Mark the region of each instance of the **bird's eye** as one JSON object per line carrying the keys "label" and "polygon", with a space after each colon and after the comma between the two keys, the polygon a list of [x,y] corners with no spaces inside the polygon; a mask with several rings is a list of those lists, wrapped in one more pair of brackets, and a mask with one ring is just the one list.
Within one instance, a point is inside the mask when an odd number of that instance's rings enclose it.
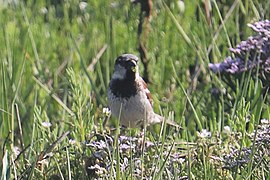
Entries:
{"label": "bird's eye", "polygon": [[123,65],[124,64],[122,60],[117,60],[117,64]]}

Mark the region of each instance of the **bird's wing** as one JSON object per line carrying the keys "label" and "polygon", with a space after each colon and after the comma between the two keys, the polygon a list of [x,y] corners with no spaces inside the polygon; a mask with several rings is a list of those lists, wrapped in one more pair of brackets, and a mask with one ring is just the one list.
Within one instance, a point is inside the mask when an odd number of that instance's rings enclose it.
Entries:
{"label": "bird's wing", "polygon": [[153,106],[153,102],[154,104],[152,96],[149,89],[148,88],[148,87],[145,81],[140,77],[140,81],[142,85],[143,89],[143,90],[145,93],[147,97],[147,98],[152,106]]}

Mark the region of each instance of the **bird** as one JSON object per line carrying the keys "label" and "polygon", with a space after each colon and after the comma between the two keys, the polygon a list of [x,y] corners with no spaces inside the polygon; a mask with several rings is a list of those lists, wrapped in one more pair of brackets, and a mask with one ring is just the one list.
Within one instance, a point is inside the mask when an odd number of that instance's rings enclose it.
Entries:
{"label": "bird", "polygon": [[176,123],[172,121],[167,119],[160,115],[155,113],[153,109],[153,100],[150,92],[145,82],[139,73],[139,68],[138,63],[139,59],[136,55],[130,54],[122,54],[115,60],[114,71],[111,77],[109,85],[107,94],[108,98],[108,105],[111,112],[112,116],[119,118],[120,124],[125,127],[134,128],[139,127],[143,127],[158,123],[162,123],[165,121],[166,123],[176,127],[180,127]]}

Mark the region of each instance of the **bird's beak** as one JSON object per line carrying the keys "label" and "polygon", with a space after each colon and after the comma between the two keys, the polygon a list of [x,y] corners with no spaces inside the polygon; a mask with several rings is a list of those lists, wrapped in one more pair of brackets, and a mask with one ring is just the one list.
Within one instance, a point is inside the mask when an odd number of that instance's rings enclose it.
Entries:
{"label": "bird's beak", "polygon": [[131,69],[135,74],[137,70],[136,66],[135,65],[134,67],[131,67]]}

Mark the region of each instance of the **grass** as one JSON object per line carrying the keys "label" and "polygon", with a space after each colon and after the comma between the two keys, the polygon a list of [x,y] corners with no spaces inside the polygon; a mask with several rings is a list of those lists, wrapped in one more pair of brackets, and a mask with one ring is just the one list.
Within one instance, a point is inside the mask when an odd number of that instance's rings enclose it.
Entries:
{"label": "grass", "polygon": [[[133,53],[139,56],[137,31],[139,20],[140,6],[129,2],[97,1],[90,1],[85,8],[80,9],[80,1],[70,0],[59,3],[55,1],[13,1],[9,4],[1,1],[0,14],[0,76],[1,80],[0,97],[0,139],[1,179],[91,179],[97,177],[108,179],[162,179],[166,178],[175,179],[269,179],[269,157],[266,150],[269,146],[257,142],[258,137],[262,134],[264,126],[260,119],[270,119],[269,94],[258,76],[251,76],[252,71],[231,78],[231,82],[226,82],[222,75],[212,73],[207,66],[211,62],[220,62],[231,55],[228,48],[236,46],[239,42],[248,38],[253,33],[246,24],[263,19],[269,19],[270,12],[267,4],[260,1],[184,1],[184,7],[177,1],[153,1],[152,19],[147,40],[148,65],[151,82],[149,87],[153,95],[155,112],[171,117],[184,128],[179,131],[163,125],[152,126],[141,138],[139,129],[119,132],[116,119],[110,117],[103,111],[106,106],[106,94],[115,58],[122,53]],[[244,162],[235,166],[226,164],[226,156],[235,158],[235,162]],[[214,88],[223,93],[216,96],[211,92]],[[143,74],[143,67],[140,63],[140,70]],[[266,151],[258,158],[260,151]],[[123,132],[128,139],[123,140]],[[123,150],[124,145],[131,146]],[[108,120],[107,126],[102,125]],[[249,160],[244,161],[247,155]]]}

